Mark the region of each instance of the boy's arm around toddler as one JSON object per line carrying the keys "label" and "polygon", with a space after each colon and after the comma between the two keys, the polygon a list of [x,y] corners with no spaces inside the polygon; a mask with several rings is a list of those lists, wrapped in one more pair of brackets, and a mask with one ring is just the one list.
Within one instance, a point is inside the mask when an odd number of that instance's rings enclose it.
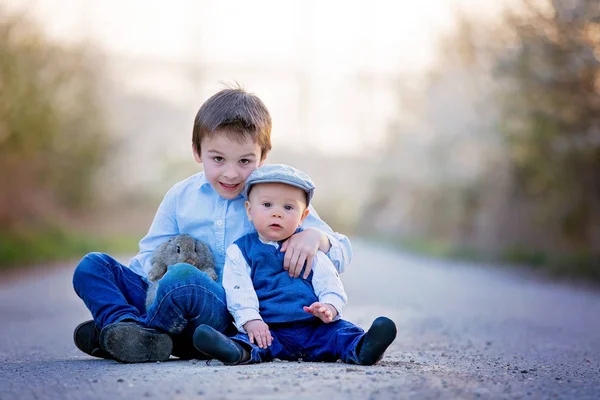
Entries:
{"label": "boy's arm around toddler", "polygon": [[339,273],[343,273],[348,265],[351,263],[353,255],[351,243],[348,237],[340,233],[334,232],[319,216],[315,209],[310,205],[308,215],[302,224],[302,229],[313,228],[317,228],[327,235],[331,246],[329,250],[326,254],[329,259],[335,268]]}

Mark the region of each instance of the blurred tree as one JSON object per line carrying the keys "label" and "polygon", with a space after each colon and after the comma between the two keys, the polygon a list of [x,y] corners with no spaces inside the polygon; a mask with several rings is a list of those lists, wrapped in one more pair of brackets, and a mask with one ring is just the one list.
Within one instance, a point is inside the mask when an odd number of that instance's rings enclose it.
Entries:
{"label": "blurred tree", "polygon": [[83,48],[67,48],[48,41],[36,27],[22,15],[7,15],[4,9],[0,12],[0,78],[0,230],[9,231],[19,226],[56,219],[58,215],[67,211],[78,211],[88,205],[94,193],[94,176],[108,151],[109,141],[98,95],[99,78],[97,74],[100,58]]}
{"label": "blurred tree", "polygon": [[596,18],[600,15],[600,3],[596,0],[582,0],[539,2],[523,0],[523,7],[505,13],[504,24],[511,38],[505,51],[498,53],[495,74],[499,82],[501,105],[500,131],[506,136],[513,173],[515,196],[525,198],[533,205],[531,221],[542,226],[552,240],[551,244],[559,248],[574,249],[590,249],[596,253],[600,252],[600,26]]}
{"label": "blurred tree", "polygon": [[373,184],[371,204],[363,214],[360,224],[372,231],[399,236],[406,241],[439,242],[460,253],[465,250],[521,262],[544,263],[560,273],[580,272],[600,279],[600,91],[600,0],[521,0],[506,9],[498,24],[464,12],[457,13],[455,28],[439,42],[439,63],[429,74],[422,98],[410,97],[419,123],[409,129],[399,127],[392,132],[384,164],[393,172]]}

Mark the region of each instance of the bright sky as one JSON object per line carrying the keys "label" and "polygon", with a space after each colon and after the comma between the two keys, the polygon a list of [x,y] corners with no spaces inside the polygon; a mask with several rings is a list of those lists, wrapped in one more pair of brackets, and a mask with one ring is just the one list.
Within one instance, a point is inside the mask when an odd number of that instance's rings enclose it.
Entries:
{"label": "bright sky", "polygon": [[[307,56],[334,61],[348,67],[362,64],[378,70],[390,69],[400,63],[406,67],[420,66],[430,61],[436,35],[451,24],[452,8],[458,5],[476,6],[479,11],[490,9],[491,0],[372,0],[327,0],[280,1],[276,0],[233,1],[203,0],[172,0],[168,2],[152,0],[11,0],[12,4],[24,6],[38,14],[51,34],[58,37],[77,40],[84,35],[92,37],[105,48],[119,52],[149,54],[163,57],[184,58],[191,52],[201,51],[219,61],[229,62],[248,58],[255,62],[276,57],[283,63],[306,62]],[[398,54],[411,54],[400,60]]]}
{"label": "bright sky", "polygon": [[[318,147],[327,151],[359,152],[363,146],[380,141],[391,118],[398,113],[394,86],[397,73],[423,71],[434,60],[436,36],[451,26],[453,8],[462,5],[480,13],[493,11],[498,0],[327,0],[282,1],[278,0],[229,1],[209,0],[172,0],[168,2],[151,0],[13,0],[9,4],[33,11],[51,35],[62,40],[75,41],[87,38],[109,53],[148,56],[164,59],[201,61],[220,68],[224,66],[245,68],[252,67],[306,72],[310,89],[309,104],[304,111],[306,118],[299,114],[302,89],[295,83],[284,84],[285,78],[273,79],[271,87],[263,83],[264,79],[241,83],[264,98],[271,109],[282,136],[273,138],[291,145],[300,144],[298,137],[319,143]],[[140,72],[125,81],[134,89],[173,99],[180,97],[187,103],[198,100],[182,93],[191,86],[179,76],[182,72],[159,75],[155,72]],[[222,72],[211,89],[218,88],[218,80],[232,81],[236,74]]]}

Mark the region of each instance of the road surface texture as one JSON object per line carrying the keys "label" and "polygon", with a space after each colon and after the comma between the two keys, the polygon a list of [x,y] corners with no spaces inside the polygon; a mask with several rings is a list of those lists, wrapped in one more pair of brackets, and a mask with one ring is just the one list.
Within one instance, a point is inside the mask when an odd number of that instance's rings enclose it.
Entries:
{"label": "road surface texture", "polygon": [[274,362],[248,366],[225,366],[218,362],[172,360],[163,363],[125,364],[89,357],[77,350],[72,341],[73,328],[80,322],[89,318],[89,313],[72,290],[71,278],[74,265],[32,270],[25,276],[2,276],[0,286],[0,399],[328,399],[600,399],[600,289],[588,286],[554,282],[510,269],[497,269],[489,266],[424,259],[354,240],[355,259],[347,272],[342,275],[349,297],[345,318],[365,328],[380,314],[392,318],[398,326],[398,336],[380,363],[371,367],[332,363]]}

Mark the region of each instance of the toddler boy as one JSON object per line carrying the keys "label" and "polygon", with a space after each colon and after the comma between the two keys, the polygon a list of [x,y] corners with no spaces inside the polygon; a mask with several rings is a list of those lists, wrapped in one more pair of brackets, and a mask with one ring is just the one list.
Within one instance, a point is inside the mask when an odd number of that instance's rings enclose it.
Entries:
{"label": "toddler boy", "polygon": [[396,326],[390,319],[383,317],[376,318],[368,332],[340,318],[347,299],[342,283],[334,266],[324,253],[318,252],[309,274],[297,279],[292,278],[282,269],[283,257],[279,249],[282,243],[298,231],[310,212],[308,208],[314,192],[314,185],[307,175],[287,165],[266,165],[253,171],[245,182],[246,212],[256,231],[239,238],[228,249],[223,274],[223,284],[226,294],[228,307],[239,333],[230,338],[207,325],[202,325],[195,330],[194,345],[200,351],[227,364],[253,363],[269,361],[273,359],[335,362],[338,358],[347,363],[366,365],[376,364],[396,337]]}

